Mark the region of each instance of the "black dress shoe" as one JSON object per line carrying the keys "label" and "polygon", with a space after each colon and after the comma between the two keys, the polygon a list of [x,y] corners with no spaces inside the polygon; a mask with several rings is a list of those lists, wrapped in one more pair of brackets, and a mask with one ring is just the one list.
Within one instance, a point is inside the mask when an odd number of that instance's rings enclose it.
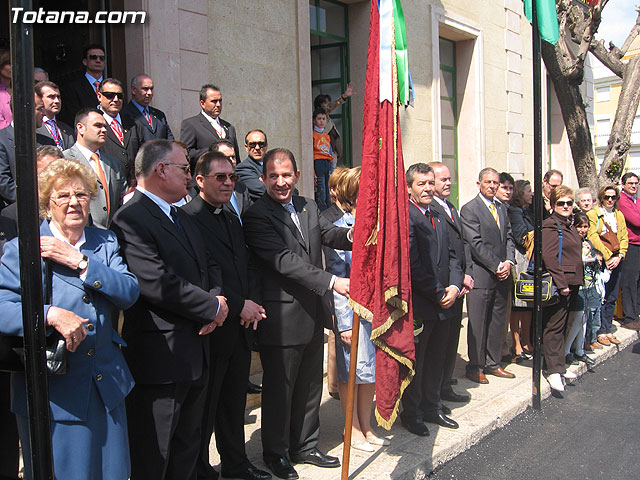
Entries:
{"label": "black dress shoe", "polygon": [[317,448],[314,448],[309,451],[298,455],[292,454],[290,459],[295,463],[299,464],[301,463],[314,465],[319,467],[330,468],[340,467],[340,462],[338,458],[320,452]]}
{"label": "black dress shoe", "polygon": [[575,355],[573,355],[575,359],[584,363],[588,365],[588,366],[592,366],[595,365],[595,360],[594,360],[585,354],[581,355],[573,354]]}
{"label": "black dress shoe", "polygon": [[458,383],[458,379],[456,378],[452,378],[445,382],[445,383],[449,385],[457,385]]}
{"label": "black dress shoe", "polygon": [[413,421],[406,421],[402,419],[401,420],[402,425],[410,432],[415,435],[420,436],[429,436],[430,434],[428,429],[424,422],[415,420]]}
{"label": "black dress shoe", "polygon": [[270,458],[264,458],[265,463],[270,470],[279,478],[284,479],[297,479],[299,478],[298,474],[289,461],[286,457],[274,457]]}
{"label": "black dress shoe", "polygon": [[452,414],[452,410],[447,406],[446,405],[442,405],[442,412],[446,415],[450,415]]}
{"label": "black dress shoe", "polygon": [[[272,475],[265,471],[261,470],[250,464],[245,468],[235,472],[229,472],[222,471],[222,476],[226,479],[232,479],[255,480],[268,480],[272,478]],[[296,477],[286,477],[289,478],[298,478]]]}
{"label": "black dress shoe", "polygon": [[578,365],[578,361],[576,359],[573,354],[570,353],[565,356],[565,364],[568,365]]}
{"label": "black dress shoe", "polygon": [[454,429],[458,429],[459,427],[458,423],[441,412],[436,413],[428,414],[423,415],[423,419],[425,422],[434,423],[439,425],[443,427]]}
{"label": "black dress shoe", "polygon": [[249,381],[248,382],[247,389],[247,393],[250,394],[258,394],[262,393],[262,387]]}
{"label": "black dress shoe", "polygon": [[470,395],[466,394],[459,394],[451,390],[445,390],[441,392],[440,396],[442,400],[461,403],[468,403],[471,399]]}

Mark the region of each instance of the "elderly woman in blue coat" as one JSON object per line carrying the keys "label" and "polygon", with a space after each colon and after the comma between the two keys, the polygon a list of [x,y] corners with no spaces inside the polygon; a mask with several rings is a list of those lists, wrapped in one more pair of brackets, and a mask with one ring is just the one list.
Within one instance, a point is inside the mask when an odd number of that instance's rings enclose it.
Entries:
{"label": "elderly woman in blue coat", "polygon": [[[97,195],[96,175],[87,167],[74,160],[58,159],[47,166],[39,175],[39,200],[41,212],[45,218],[40,227],[41,256],[52,266],[52,295],[50,304],[44,306],[47,335],[55,329],[65,338],[68,355],[68,373],[48,377],[55,478],[69,480],[128,479],[130,472],[129,453],[124,399],[132,388],[134,382],[120,349],[124,342],[112,327],[121,310],[130,307],[139,297],[137,278],[129,272],[120,255],[116,236],[109,231],[87,226],[90,200]],[[12,335],[23,335],[23,330],[17,238],[5,245],[0,272],[0,332]],[[29,433],[25,378],[20,372],[12,375],[12,410],[16,415],[25,463],[25,478],[31,479]]]}

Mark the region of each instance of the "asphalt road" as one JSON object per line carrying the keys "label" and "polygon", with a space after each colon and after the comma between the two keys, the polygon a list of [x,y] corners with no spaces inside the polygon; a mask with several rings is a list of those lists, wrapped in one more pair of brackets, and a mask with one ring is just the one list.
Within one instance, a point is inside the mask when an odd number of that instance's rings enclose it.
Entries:
{"label": "asphalt road", "polygon": [[472,480],[576,479],[585,480],[640,480],[640,341],[598,366],[567,387],[562,398],[550,397],[543,402],[541,411],[528,410],[505,427],[494,432],[478,444],[439,468],[429,476],[429,480],[459,479]]}

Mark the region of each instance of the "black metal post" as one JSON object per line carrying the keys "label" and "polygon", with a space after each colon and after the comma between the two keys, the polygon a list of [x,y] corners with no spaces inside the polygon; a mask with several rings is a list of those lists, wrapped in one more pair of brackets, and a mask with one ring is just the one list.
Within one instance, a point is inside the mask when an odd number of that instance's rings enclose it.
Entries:
{"label": "black metal post", "polygon": [[[35,151],[33,36],[32,24],[24,24],[20,15],[18,21],[11,24],[11,44],[16,187],[22,306],[24,338],[25,366],[30,433],[31,458],[24,458],[25,463],[30,461],[34,480],[53,480],[53,468],[47,374],[45,352],[45,335],[40,251]],[[33,10],[31,0],[11,0],[10,8],[20,7],[25,11]]]}
{"label": "black metal post", "polygon": [[534,409],[541,409],[541,400],[540,387],[542,364],[541,346],[542,326],[541,293],[542,261],[542,229],[543,211],[542,188],[542,141],[541,59],[541,42],[538,25],[536,0],[532,0],[532,29],[533,51],[533,86],[534,144],[534,273],[534,304],[533,313],[534,335],[534,350],[532,392],[532,403]]}

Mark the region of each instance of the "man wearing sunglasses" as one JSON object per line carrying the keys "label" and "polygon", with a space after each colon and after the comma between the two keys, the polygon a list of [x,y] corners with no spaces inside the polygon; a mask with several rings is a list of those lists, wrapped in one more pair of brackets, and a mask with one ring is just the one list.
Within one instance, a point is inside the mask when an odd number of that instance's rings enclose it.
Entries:
{"label": "man wearing sunglasses", "polygon": [[201,89],[199,94],[201,110],[197,115],[184,119],[181,125],[180,140],[188,146],[192,172],[198,158],[208,150],[210,145],[217,139],[227,139],[234,145],[235,155],[239,159],[239,151],[236,136],[236,130],[234,126],[220,117],[222,110],[222,95],[220,90],[217,86],[210,84],[204,84]]}
{"label": "man wearing sunglasses", "polygon": [[142,135],[140,131],[140,126],[129,116],[121,112],[124,101],[124,91],[120,81],[113,78],[106,78],[100,85],[97,96],[99,103],[99,107],[107,123],[107,138],[102,150],[108,154],[118,159],[120,163],[128,185],[132,185],[134,178],[134,165],[135,157],[141,144]]}
{"label": "man wearing sunglasses", "polygon": [[83,108],[91,107],[95,108],[98,103],[96,96],[100,83],[103,79],[103,74],[106,59],[104,47],[98,44],[92,44],[85,47],[82,54],[82,61],[85,71],[82,76],[63,86],[62,96],[64,99],[64,108],[61,113],[61,119],[72,126],[76,113]]}
{"label": "man wearing sunglasses", "polygon": [[259,198],[265,193],[266,188],[261,179],[262,171],[263,158],[268,149],[268,143],[266,134],[262,130],[256,129],[248,132],[245,137],[245,150],[247,151],[248,157],[237,166],[236,171],[240,179],[247,187],[251,200],[255,202]]}
{"label": "man wearing sunglasses", "polygon": [[266,480],[272,477],[269,473],[259,470],[248,460],[245,450],[244,423],[244,407],[255,330],[261,320],[266,317],[265,309],[261,305],[260,276],[254,263],[250,262],[242,226],[237,215],[224,207],[231,200],[237,179],[232,161],[221,151],[211,151],[201,156],[196,163],[194,176],[201,193],[182,209],[193,219],[206,239],[212,257],[221,268],[225,294],[229,308],[229,314],[223,325],[215,330],[211,336],[209,386],[204,417],[202,423],[202,436],[197,471],[199,479],[217,478],[217,474],[209,463],[209,445],[215,424],[216,444],[221,460],[221,473],[226,478],[238,478],[254,480]]}

